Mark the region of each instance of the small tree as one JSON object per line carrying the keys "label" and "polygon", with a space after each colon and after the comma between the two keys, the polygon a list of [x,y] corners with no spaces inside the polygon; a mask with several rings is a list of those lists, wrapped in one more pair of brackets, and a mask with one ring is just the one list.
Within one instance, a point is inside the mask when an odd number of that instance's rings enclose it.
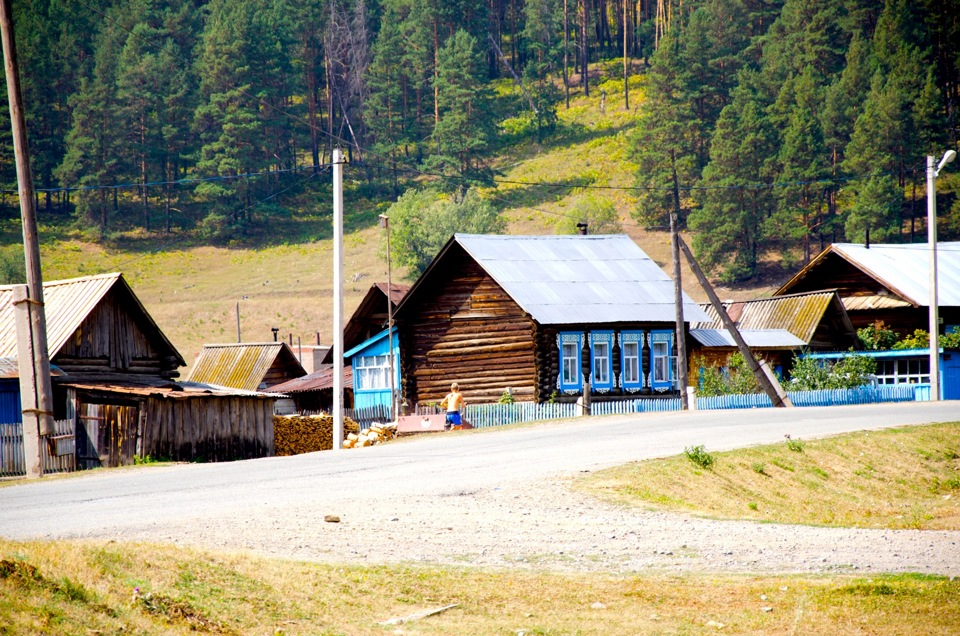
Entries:
{"label": "small tree", "polygon": [[808,357],[795,357],[790,380],[791,389],[804,391],[811,390],[838,389],[850,389],[859,387],[867,384],[869,375],[876,373],[876,360],[870,357],[861,355],[850,355],[833,364],[829,362]]}

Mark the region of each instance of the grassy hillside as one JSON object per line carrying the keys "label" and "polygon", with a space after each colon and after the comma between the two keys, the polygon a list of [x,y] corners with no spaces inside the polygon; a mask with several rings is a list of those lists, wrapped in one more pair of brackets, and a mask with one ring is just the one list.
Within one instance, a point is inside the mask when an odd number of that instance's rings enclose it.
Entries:
{"label": "grassy hillside", "polygon": [[[44,277],[50,280],[121,270],[154,318],[190,364],[204,343],[233,342],[237,339],[237,306],[238,302],[243,341],[265,341],[272,338],[271,327],[279,327],[281,337],[312,344],[318,331],[324,344],[331,342],[333,277],[329,203],[321,201],[291,217],[279,220],[269,228],[269,240],[259,247],[216,247],[200,245],[184,235],[116,235],[101,245],[85,241],[77,233],[55,228],[41,228]],[[636,167],[628,158],[628,136],[643,104],[643,77],[637,76],[632,79],[631,110],[623,109],[622,83],[614,80],[596,85],[589,98],[574,94],[569,110],[560,106],[560,133],[546,143],[519,142],[494,161],[502,181],[609,186],[633,186]],[[376,225],[377,214],[387,210],[390,200],[365,200],[347,183],[344,203],[351,221],[344,238],[345,311],[348,318],[372,282],[386,279],[386,262],[377,255],[382,232]],[[482,193],[502,209],[512,234],[553,234],[555,223],[583,190],[573,187],[544,187],[503,183]],[[624,230],[659,264],[670,270],[669,235],[663,231],[646,231],[629,216],[637,201],[628,190],[591,190],[592,195],[609,199],[619,211]],[[769,291],[770,287],[721,290],[721,297],[742,298]],[[706,298],[684,266],[685,289],[698,300]],[[396,281],[405,273],[394,271]]]}

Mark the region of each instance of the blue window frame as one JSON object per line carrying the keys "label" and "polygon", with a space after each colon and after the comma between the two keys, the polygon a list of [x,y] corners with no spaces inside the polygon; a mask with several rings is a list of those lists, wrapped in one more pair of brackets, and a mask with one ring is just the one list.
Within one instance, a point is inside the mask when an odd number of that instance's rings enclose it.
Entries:
{"label": "blue window frame", "polygon": [[664,392],[674,389],[676,359],[673,355],[673,332],[665,330],[656,330],[651,332],[651,386],[654,391]]}
{"label": "blue window frame", "polygon": [[599,392],[608,392],[614,387],[612,368],[612,354],[614,335],[612,331],[603,331],[601,332],[591,332],[590,337],[591,365],[591,390]]}
{"label": "blue window frame", "polygon": [[620,386],[627,392],[637,392],[643,388],[644,378],[642,367],[642,353],[644,337],[644,331],[624,331],[620,333],[619,341],[621,353]]}
{"label": "blue window frame", "polygon": [[558,390],[567,393],[575,393],[582,390],[582,352],[584,337],[583,333],[571,332],[562,332],[557,336],[560,361],[560,371],[557,381]]}

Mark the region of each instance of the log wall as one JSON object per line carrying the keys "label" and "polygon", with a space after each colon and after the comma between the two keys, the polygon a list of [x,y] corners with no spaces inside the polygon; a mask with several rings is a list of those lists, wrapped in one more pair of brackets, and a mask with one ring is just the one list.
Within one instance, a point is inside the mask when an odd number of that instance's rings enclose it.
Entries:
{"label": "log wall", "polygon": [[400,341],[403,396],[410,404],[441,400],[449,391],[451,382],[458,382],[467,402],[479,403],[496,401],[508,387],[518,401],[537,401],[534,323],[492,278],[457,246],[446,262],[450,265],[444,272],[437,271],[420,291],[397,321]]}

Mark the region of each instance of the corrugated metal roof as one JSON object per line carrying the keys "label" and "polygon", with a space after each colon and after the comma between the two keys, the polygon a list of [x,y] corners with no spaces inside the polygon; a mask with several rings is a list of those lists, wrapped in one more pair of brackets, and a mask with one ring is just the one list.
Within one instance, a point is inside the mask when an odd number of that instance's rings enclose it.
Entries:
{"label": "corrugated metal roof", "polygon": [[[740,330],[741,335],[748,346],[752,348],[802,348],[806,343],[785,329],[771,329],[769,330]],[[691,336],[705,347],[736,347],[737,345],[730,332],[725,329],[695,328],[690,331]]]}
{"label": "corrugated metal roof", "polygon": [[856,311],[910,307],[911,303],[899,299],[891,296],[871,295],[863,296],[849,296],[842,299],[843,305],[847,311]]}
{"label": "corrugated metal roof", "polygon": [[[673,280],[626,235],[568,236],[525,236],[456,234],[454,238],[513,299],[525,311],[541,324],[590,323],[606,323],[636,321],[671,322],[675,320]],[[686,321],[707,320],[704,312],[684,293],[684,313]]]}
{"label": "corrugated metal roof", "polygon": [[108,382],[73,381],[66,380],[58,383],[59,386],[64,386],[95,391],[108,391],[121,394],[160,397],[171,399],[183,399],[204,396],[229,397],[248,397],[266,399],[275,399],[285,397],[282,393],[250,391],[235,388],[194,382],[181,382],[165,381],[158,379],[142,378],[127,380],[116,380]]}
{"label": "corrugated metal roof", "polygon": [[[256,391],[274,362],[287,344],[283,342],[269,342],[267,343],[237,343],[204,345],[189,376],[187,381]],[[296,358],[290,350],[290,357]]]}
{"label": "corrugated metal roof", "polygon": [[[64,280],[43,282],[44,302],[49,356],[53,358],[64,344],[71,338],[87,316],[115,285],[121,284],[126,288],[143,318],[155,327],[155,334],[179,360],[181,365],[186,365],[180,354],[155,323],[120,273],[111,273]],[[17,357],[17,340],[13,304],[13,286],[0,286],[0,357]]]}
{"label": "corrugated metal roof", "polygon": [[[930,253],[928,244],[873,244],[868,248],[860,244],[841,244],[832,244],[833,250],[849,261],[862,269],[910,302],[923,307],[929,307],[929,291]],[[937,242],[938,305],[943,306],[960,306],[960,242]]]}
{"label": "corrugated metal roof", "polygon": [[[863,271],[903,299],[917,306],[929,307],[929,293],[930,251],[927,243],[904,244],[871,244],[869,248],[862,244],[834,243],[777,291],[787,291],[813,268],[820,266],[827,255],[833,252]],[[960,242],[938,242],[937,247],[938,302],[939,306],[960,307]]]}
{"label": "corrugated metal roof", "polygon": [[[833,290],[759,299],[747,301],[723,303],[725,308],[741,331],[753,330],[784,330],[799,338],[805,345],[810,343],[825,313],[836,294]],[[693,324],[692,329],[724,329],[723,322],[710,304],[702,306],[711,320]]]}
{"label": "corrugated metal roof", "polygon": [[[333,387],[334,374],[332,365],[329,366],[308,375],[285,382],[271,387],[271,390],[283,393],[291,394],[329,389]],[[343,372],[343,387],[352,389],[353,385],[353,379],[352,366],[345,365]]]}

